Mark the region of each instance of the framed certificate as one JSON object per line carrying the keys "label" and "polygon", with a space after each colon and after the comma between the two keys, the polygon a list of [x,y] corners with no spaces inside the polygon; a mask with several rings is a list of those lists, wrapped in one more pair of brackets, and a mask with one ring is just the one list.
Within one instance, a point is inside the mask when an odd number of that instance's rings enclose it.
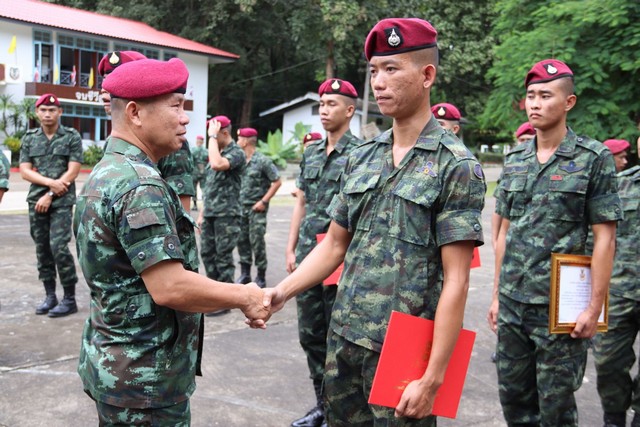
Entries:
{"label": "framed certificate", "polygon": [[[551,273],[549,315],[549,333],[570,333],[576,325],[578,315],[587,308],[591,297],[591,256],[553,253],[551,259]],[[597,325],[597,332],[606,332],[608,327],[608,292],[607,292],[602,310]]]}

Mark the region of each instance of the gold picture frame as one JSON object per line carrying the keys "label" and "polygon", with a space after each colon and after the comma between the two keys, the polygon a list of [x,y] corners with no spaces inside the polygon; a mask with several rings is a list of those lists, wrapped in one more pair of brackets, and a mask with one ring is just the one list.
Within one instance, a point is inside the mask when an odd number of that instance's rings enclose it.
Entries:
{"label": "gold picture frame", "polygon": [[[553,334],[566,333],[571,333],[576,324],[577,315],[585,309],[590,301],[591,289],[591,256],[552,253],[551,260],[551,273],[549,315],[549,332]],[[608,328],[608,310],[609,296],[606,292],[603,308],[597,326],[597,332],[606,332]]]}

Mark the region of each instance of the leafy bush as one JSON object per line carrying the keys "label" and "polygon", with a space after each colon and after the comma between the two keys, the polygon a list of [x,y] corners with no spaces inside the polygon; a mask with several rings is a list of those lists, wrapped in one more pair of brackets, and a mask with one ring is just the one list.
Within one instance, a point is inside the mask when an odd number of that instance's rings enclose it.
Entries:
{"label": "leafy bush", "polygon": [[293,160],[297,158],[298,145],[295,143],[283,143],[282,131],[276,130],[274,133],[268,132],[266,143],[262,141],[258,141],[258,145],[257,150],[271,159],[279,169],[285,169],[288,160]]}
{"label": "leafy bush", "polygon": [[485,152],[483,153],[479,153],[477,157],[479,162],[484,163],[491,163],[502,164],[504,161],[504,155],[501,153],[489,152]]}
{"label": "leafy bush", "polygon": [[104,154],[104,150],[100,147],[96,145],[91,145],[85,150],[83,154],[84,160],[84,164],[89,166],[93,166],[97,164],[102,158]]}
{"label": "leafy bush", "polygon": [[17,166],[19,162],[19,154],[21,146],[21,142],[20,138],[16,137],[7,137],[4,141],[5,147],[11,151],[11,158],[9,159],[12,166]]}

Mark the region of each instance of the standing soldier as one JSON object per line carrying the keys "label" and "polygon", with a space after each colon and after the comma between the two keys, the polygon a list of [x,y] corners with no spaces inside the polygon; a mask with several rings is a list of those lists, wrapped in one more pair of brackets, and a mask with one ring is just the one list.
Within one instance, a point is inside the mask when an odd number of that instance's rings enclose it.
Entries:
{"label": "standing soldier", "polygon": [[452,104],[446,103],[435,104],[431,109],[432,113],[438,121],[438,122],[444,129],[452,131],[456,135],[458,135],[460,130],[460,125],[461,115],[457,107]]}
{"label": "standing soldier", "polygon": [[[208,148],[210,170],[206,179],[203,208],[200,212],[197,222],[201,225],[201,256],[205,269],[207,277],[219,281],[233,283],[235,270],[233,251],[237,244],[240,233],[240,221],[241,211],[240,198],[241,178],[245,168],[246,157],[243,151],[236,143],[231,135],[231,120],[225,116],[215,116],[209,123],[208,130],[209,141]],[[207,314],[211,316],[226,313],[230,310],[219,310]]]}
{"label": "standing soldier", "polygon": [[[624,152],[631,145],[626,140],[608,140],[604,143],[611,151],[616,159],[618,189],[624,212],[624,219],[618,223],[615,256],[609,294],[608,332],[595,335],[593,352],[597,376],[597,388],[604,414],[604,422],[606,427],[624,427],[626,423],[626,411],[630,407],[635,411],[631,426],[640,427],[640,385],[638,376],[632,379],[630,372],[637,359],[634,347],[640,328],[638,321],[640,317],[640,265],[638,261],[640,245],[640,165],[622,172],[624,165],[618,163],[616,155]],[[624,158],[626,165],[626,154]]]}
{"label": "standing soldier", "polygon": [[624,170],[628,163],[628,151],[626,151],[630,148],[630,144],[628,141],[620,139],[611,139],[604,141],[604,145],[610,150],[613,155],[616,169],[617,172],[620,172]]}
{"label": "standing soldier", "polygon": [[192,157],[194,166],[193,171],[193,187],[196,194],[193,199],[194,205],[192,209],[197,211],[198,207],[197,202],[198,186],[199,184],[201,193],[203,193],[207,172],[209,160],[207,150],[204,146],[204,138],[201,134],[196,137],[196,146],[192,151]]}
{"label": "standing soldier", "polygon": [[257,131],[252,128],[243,128],[238,130],[238,144],[244,151],[247,163],[245,171],[242,177],[240,196],[242,206],[241,231],[238,243],[238,251],[240,259],[241,274],[236,283],[248,284],[251,280],[252,253],[257,270],[257,276],[254,282],[261,288],[266,287],[266,279],[267,259],[265,238],[267,223],[267,214],[269,202],[281,185],[281,181],[278,170],[272,160],[256,150],[257,144]]}
{"label": "standing soldier", "polygon": [[[350,133],[350,123],[356,108],[357,92],[351,83],[340,79],[329,79],[319,86],[319,114],[328,138],[311,144],[305,149],[301,165],[301,173],[296,183],[297,190],[296,203],[292,217],[286,253],[287,271],[291,274],[317,244],[317,235],[327,232],[331,219],[326,211],[333,198],[340,190],[341,179],[349,153],[362,142]],[[292,427],[319,426],[324,422],[324,407],[322,401],[322,385],[326,355],[326,341],[332,307],[335,299],[337,286],[323,286],[319,281],[316,285],[297,296],[298,328],[300,343],[307,356],[307,360],[318,403],[305,415],[292,423]]]}
{"label": "standing soldier", "polygon": [[[63,112],[57,97],[52,94],[44,94],[35,102],[36,114],[41,124],[39,128],[29,130],[22,140],[20,155],[20,171],[22,178],[32,183],[28,195],[30,231],[36,247],[37,265],[40,279],[44,285],[46,296],[42,304],[36,308],[36,314],[46,314],[50,317],[61,317],[77,312],[75,293],[77,278],[74,260],[68,247],[71,237],[72,210],[76,201],[75,180],[79,173],[83,159],[81,136],[75,129],[60,125],[59,120]],[[56,269],[65,294],[59,305],[56,295]]]}
{"label": "standing soldier", "polygon": [[[507,156],[497,192],[495,212],[502,218],[496,245],[496,256],[493,298],[488,317],[490,327],[498,335],[497,362],[499,394],[504,416],[508,425],[578,426],[578,415],[574,394],[582,384],[590,339],[595,335],[598,321],[608,289],[615,250],[616,223],[622,216],[616,183],[614,162],[610,151],[599,142],[577,134],[566,125],[567,114],[576,104],[573,73],[565,63],[555,59],[546,59],[535,64],[525,76],[526,93],[525,104],[529,121],[536,130],[536,136],[528,142],[518,145]],[[586,254],[588,226],[593,230],[594,241],[591,268],[592,288],[588,307],[580,313],[570,334],[549,334],[549,292],[552,253],[569,254]]]}

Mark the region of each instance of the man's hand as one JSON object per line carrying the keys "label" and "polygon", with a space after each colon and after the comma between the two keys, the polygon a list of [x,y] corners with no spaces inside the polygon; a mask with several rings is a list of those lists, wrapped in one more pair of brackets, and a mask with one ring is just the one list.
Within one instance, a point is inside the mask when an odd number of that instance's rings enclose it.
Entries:
{"label": "man's hand", "polygon": [[252,210],[256,212],[264,212],[266,209],[266,204],[262,203],[262,200],[257,201],[252,207]]}
{"label": "man's hand", "polygon": [[35,211],[38,213],[46,213],[49,209],[52,203],[52,197],[47,194],[45,194],[38,200],[35,206]]}
{"label": "man's hand", "polygon": [[598,318],[600,313],[588,308],[581,313],[578,317],[576,321],[576,325],[571,333],[571,338],[590,338],[594,337],[597,332],[597,326]]}
{"label": "man's hand", "polygon": [[421,419],[426,417],[431,414],[433,407],[433,403],[435,399],[437,389],[425,385],[419,380],[414,380],[407,385],[402,395],[399,403],[395,410],[395,417],[405,417],[417,419]]}
{"label": "man's hand", "polygon": [[221,128],[221,123],[217,120],[211,119],[213,120],[210,120],[207,132],[209,137],[212,137],[217,138],[219,132]]}
{"label": "man's hand", "polygon": [[51,191],[55,193],[56,196],[61,196],[68,192],[68,188],[71,184],[68,182],[63,181],[59,179],[55,179],[57,180],[51,180],[51,181],[48,187]]}
{"label": "man's hand", "polygon": [[269,320],[270,316],[282,309],[286,301],[286,296],[278,286],[272,288],[268,288],[264,290],[263,306],[270,308],[269,316],[265,319],[252,319],[247,316],[245,323],[254,329],[259,328],[263,329],[266,328],[266,322]]}
{"label": "man's hand", "polygon": [[247,298],[245,303],[241,310],[250,322],[256,322],[257,328],[266,329],[266,322],[271,316],[269,303],[270,299],[265,298],[265,292],[254,283],[250,283],[244,286],[247,292]]}
{"label": "man's hand", "polygon": [[297,266],[296,263],[296,258],[295,253],[291,251],[287,251],[285,255],[286,261],[286,271],[290,274],[295,270]]}
{"label": "man's hand", "polygon": [[497,333],[497,325],[499,306],[499,301],[497,297],[493,297],[491,305],[489,311],[487,315],[487,320],[489,324],[490,329],[495,333]]}

